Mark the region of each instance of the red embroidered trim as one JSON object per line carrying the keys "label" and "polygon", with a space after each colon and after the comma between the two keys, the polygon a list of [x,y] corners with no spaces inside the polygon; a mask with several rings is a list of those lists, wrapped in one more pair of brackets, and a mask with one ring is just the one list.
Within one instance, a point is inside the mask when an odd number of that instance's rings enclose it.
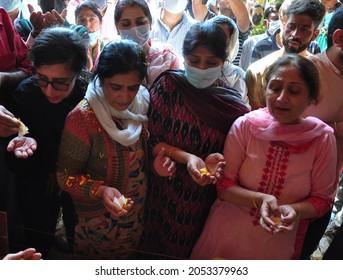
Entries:
{"label": "red embroidered trim", "polygon": [[232,186],[238,185],[236,181],[233,181],[225,177],[224,177],[217,183],[216,188],[217,192],[217,196],[219,196],[228,188]]}

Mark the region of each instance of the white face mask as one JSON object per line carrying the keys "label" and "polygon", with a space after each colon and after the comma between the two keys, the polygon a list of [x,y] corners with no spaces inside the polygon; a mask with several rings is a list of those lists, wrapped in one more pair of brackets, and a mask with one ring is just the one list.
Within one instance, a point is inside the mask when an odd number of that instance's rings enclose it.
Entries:
{"label": "white face mask", "polygon": [[280,20],[277,20],[273,21],[273,20],[269,22],[269,26],[268,31],[271,35],[274,34],[275,31],[279,28],[280,28],[281,23]]}
{"label": "white face mask", "polygon": [[90,33],[89,34],[89,46],[93,46],[96,42],[100,35],[100,30]]}
{"label": "white face mask", "polygon": [[201,89],[206,88],[210,86],[221,76],[222,72],[222,65],[216,66],[218,67],[208,68],[204,70],[194,67],[191,66],[186,63],[185,64],[185,75],[188,81],[195,87],[199,89]]}
{"label": "white face mask", "polygon": [[18,8],[21,4],[21,1],[19,0],[1,0],[0,3],[0,7],[3,7],[7,12],[11,12]]}
{"label": "white face mask", "polygon": [[135,42],[141,46],[143,46],[148,42],[150,34],[150,25],[148,24],[144,24],[146,25],[138,26],[134,27],[128,30],[119,30],[120,35],[122,39],[127,39],[131,40]]}
{"label": "white face mask", "polygon": [[182,13],[185,9],[187,5],[188,1],[186,0],[165,0],[164,3],[164,8],[171,13],[177,14]]}

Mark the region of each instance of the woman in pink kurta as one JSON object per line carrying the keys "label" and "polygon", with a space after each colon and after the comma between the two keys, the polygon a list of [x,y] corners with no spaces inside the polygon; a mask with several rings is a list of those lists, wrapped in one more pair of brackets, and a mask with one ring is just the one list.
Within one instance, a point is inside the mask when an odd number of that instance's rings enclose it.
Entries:
{"label": "woman in pink kurta", "polygon": [[[227,164],[224,173],[224,177],[217,185],[218,197],[212,208],[203,231],[192,252],[192,259],[211,259],[215,258],[234,259],[293,259],[299,256],[308,222],[323,215],[330,209],[335,193],[336,150],[333,129],[315,117],[300,119],[300,114],[310,103],[316,102],[318,90],[318,73],[311,62],[297,55],[287,55],[272,65],[266,77],[266,95],[268,108],[253,111],[237,119],[231,128],[225,143],[224,156]],[[275,217],[282,220],[277,221]]]}

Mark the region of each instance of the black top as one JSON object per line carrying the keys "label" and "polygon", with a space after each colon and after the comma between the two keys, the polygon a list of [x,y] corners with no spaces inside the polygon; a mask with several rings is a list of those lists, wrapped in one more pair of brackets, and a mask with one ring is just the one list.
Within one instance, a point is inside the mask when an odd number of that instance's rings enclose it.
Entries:
{"label": "black top", "polygon": [[64,127],[65,120],[68,114],[83,98],[87,88],[87,84],[84,80],[78,79],[70,96],[65,99],[61,102],[57,104],[51,104],[42,92],[40,88],[32,83],[32,77],[24,80],[20,83],[11,97],[8,108],[16,117],[21,119],[25,125],[29,128],[29,134],[25,135],[34,138],[37,142],[37,149],[32,156],[26,159],[17,159],[12,152],[6,154],[6,162],[8,166],[18,178],[24,178],[28,180],[32,179],[35,180],[39,179],[46,180],[51,173],[55,171],[57,158],[61,135]]}

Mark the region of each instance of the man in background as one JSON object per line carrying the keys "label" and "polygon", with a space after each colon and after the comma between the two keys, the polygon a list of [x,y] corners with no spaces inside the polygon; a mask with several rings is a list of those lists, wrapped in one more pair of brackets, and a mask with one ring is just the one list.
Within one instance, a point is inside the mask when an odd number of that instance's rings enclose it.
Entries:
{"label": "man in background", "polygon": [[[282,56],[288,53],[296,53],[303,56],[311,56],[312,54],[307,51],[307,49],[311,41],[315,40],[319,33],[318,27],[324,17],[325,11],[325,7],[317,0],[293,0],[286,12],[286,17],[281,17],[287,20],[281,24],[283,24],[283,31],[281,35],[282,43],[283,47],[276,51],[251,64],[246,71],[246,80],[248,88],[248,92],[249,102],[252,109],[257,109],[266,106],[263,87],[263,81],[262,79],[269,66]],[[280,13],[282,10],[287,1],[282,4],[280,9]]]}
{"label": "man in background", "polygon": [[274,34],[274,33],[280,26],[280,22],[279,18],[278,9],[280,6],[276,7],[272,6],[270,6],[265,10],[264,15],[264,26],[266,30],[263,34],[256,35],[252,36],[246,40],[243,44],[242,51],[242,55],[240,61],[240,66],[245,72],[250,65],[251,63],[251,58],[254,47],[256,43]]}
{"label": "man in background", "polygon": [[185,13],[185,11],[187,4],[187,0],[165,0],[162,7],[156,11],[155,20],[152,25],[152,29],[150,35],[151,40],[171,45],[175,53],[182,59],[182,48],[184,39],[188,31],[192,24],[196,22],[196,21]]}

